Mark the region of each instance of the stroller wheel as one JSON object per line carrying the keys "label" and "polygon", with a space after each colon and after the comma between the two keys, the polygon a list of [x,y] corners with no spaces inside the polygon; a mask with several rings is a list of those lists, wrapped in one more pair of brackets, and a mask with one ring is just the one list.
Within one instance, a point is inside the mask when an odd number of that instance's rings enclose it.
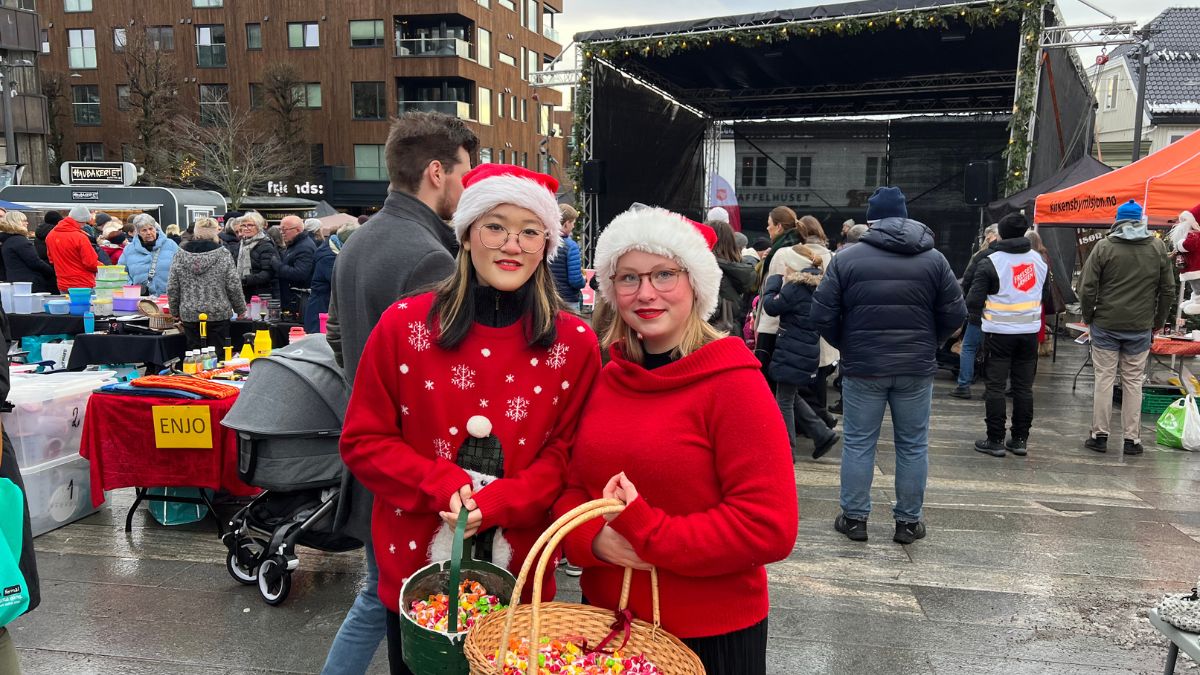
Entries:
{"label": "stroller wheel", "polygon": [[257,581],[260,593],[267,604],[274,606],[281,604],[289,594],[291,585],[291,572],[279,559],[272,557],[263,561],[259,568]]}
{"label": "stroller wheel", "polygon": [[258,554],[252,541],[242,541],[237,551],[230,551],[227,556],[227,569],[232,577],[241,584],[248,585],[254,585],[257,581],[259,572],[256,565],[251,561],[256,561]]}

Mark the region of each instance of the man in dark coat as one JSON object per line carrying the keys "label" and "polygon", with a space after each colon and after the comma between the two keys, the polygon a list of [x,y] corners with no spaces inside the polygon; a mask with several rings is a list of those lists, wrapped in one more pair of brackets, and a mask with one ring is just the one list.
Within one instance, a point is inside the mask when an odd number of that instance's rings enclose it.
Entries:
{"label": "man in dark coat", "polygon": [[[425,289],[454,273],[457,242],[447,222],[452,218],[463,190],[462,177],[468,171],[479,140],[461,120],[444,114],[415,112],[403,115],[392,125],[385,148],[390,185],[384,205],[355,234],[338,255],[333,274],[327,338],[351,385],[368,337],[384,310],[399,298]],[[332,644],[326,664],[338,664],[340,672],[364,672],[385,632],[386,609],[377,596],[378,575],[370,534],[373,496],[346,471],[334,526],[366,543],[367,580]],[[392,673],[408,671],[402,664],[392,663]]]}
{"label": "man in dark coat", "polygon": [[842,353],[844,441],[841,470],[841,513],[835,521],[835,529],[856,541],[866,541],[875,453],[885,407],[891,408],[896,454],[895,542],[906,545],[926,535],[921,516],[928,469],[928,438],[933,378],[937,368],[936,347],[961,326],[967,315],[960,287],[945,257],[933,247],[933,234],[926,225],[908,218],[905,197],[898,187],[880,187],[868,201],[867,219],[871,227],[858,244],[836,254],[814,296],[811,318],[824,339]]}
{"label": "man in dark coat", "polygon": [[281,311],[289,312],[298,318],[303,308],[301,300],[306,297],[308,293],[298,293],[297,289],[308,290],[312,276],[317,245],[311,233],[305,231],[303,222],[298,216],[290,215],[283,218],[280,224],[280,229],[285,247],[280,256],[274,263],[274,269],[279,285]]}

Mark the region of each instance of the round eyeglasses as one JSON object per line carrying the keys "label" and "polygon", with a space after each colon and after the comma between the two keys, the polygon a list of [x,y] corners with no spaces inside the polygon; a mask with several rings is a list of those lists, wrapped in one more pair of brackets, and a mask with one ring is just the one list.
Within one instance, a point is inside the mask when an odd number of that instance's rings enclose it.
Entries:
{"label": "round eyeglasses", "polygon": [[610,277],[618,293],[622,295],[629,295],[635,293],[641,288],[642,278],[647,278],[654,289],[663,292],[669,292],[675,288],[682,274],[686,274],[687,270],[674,268],[666,268],[644,273],[638,273],[630,271],[622,271]]}
{"label": "round eyeglasses", "polygon": [[505,246],[510,237],[516,237],[520,248],[524,253],[531,254],[538,253],[545,247],[549,234],[544,230],[531,227],[524,228],[514,234],[498,224],[488,223],[478,227],[480,241],[487,249],[498,250]]}

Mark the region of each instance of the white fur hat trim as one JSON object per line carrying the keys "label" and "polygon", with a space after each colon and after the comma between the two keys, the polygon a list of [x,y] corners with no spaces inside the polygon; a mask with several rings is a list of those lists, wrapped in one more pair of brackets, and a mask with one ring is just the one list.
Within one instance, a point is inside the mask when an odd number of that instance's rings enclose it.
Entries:
{"label": "white fur hat trim", "polygon": [[621,256],[633,250],[664,256],[675,260],[687,271],[695,297],[696,308],[701,318],[707,320],[716,311],[722,272],[703,235],[688,221],[678,214],[661,208],[640,208],[629,210],[617,216],[600,235],[596,248],[596,274],[601,294],[612,306],[616,307],[616,294],[611,279]]}
{"label": "white fur hat trim", "polygon": [[546,187],[528,178],[506,175],[499,175],[480,180],[463,190],[452,224],[458,241],[463,242],[470,226],[496,206],[503,204],[510,204],[530,210],[541,220],[549,235],[545,251],[547,262],[555,258],[560,242],[561,212],[555,197]]}

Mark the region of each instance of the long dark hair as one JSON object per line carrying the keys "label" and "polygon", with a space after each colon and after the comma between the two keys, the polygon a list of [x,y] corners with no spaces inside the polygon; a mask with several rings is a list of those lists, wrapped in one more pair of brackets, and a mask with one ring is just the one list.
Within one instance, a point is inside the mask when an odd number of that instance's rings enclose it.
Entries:
{"label": "long dark hair", "polygon": [[741,262],[741,252],[736,243],[733,230],[729,223],[718,220],[714,220],[704,223],[714,229],[717,235],[717,241],[713,251],[718,260],[723,260],[727,262]]}
{"label": "long dark hair", "polygon": [[[475,291],[479,286],[469,252],[460,243],[455,272],[434,288],[435,297],[426,321],[430,328],[439,327],[436,339],[438,346],[444,349],[454,349],[466,338],[475,322]],[[562,305],[547,263],[543,260],[538,265],[533,275],[525,284],[521,319],[528,346],[550,347],[557,339],[556,320]],[[470,228],[466,236],[470,236]]]}

